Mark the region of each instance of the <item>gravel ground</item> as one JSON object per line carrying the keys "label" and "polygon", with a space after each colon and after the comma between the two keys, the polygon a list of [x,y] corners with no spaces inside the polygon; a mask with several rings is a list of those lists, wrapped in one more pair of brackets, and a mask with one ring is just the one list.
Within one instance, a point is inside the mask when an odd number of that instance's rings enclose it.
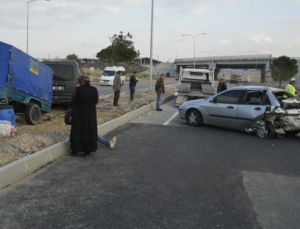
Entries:
{"label": "gravel ground", "polygon": [[[14,137],[10,138],[4,138],[0,139],[1,148],[0,157],[0,167],[14,161],[43,149],[66,139],[69,137],[70,127],[64,124],[63,118],[66,108],[62,106],[54,106],[51,113],[48,113],[43,116],[40,124],[34,126],[30,125],[27,125],[23,117],[17,115],[16,119],[17,131]],[[116,108],[112,106],[113,99],[112,95],[100,97],[97,107],[97,115],[98,125],[99,125],[128,113],[152,102],[156,100],[156,96],[154,91],[149,92],[147,89],[136,90],[135,100],[133,102],[129,102],[129,91],[121,95],[119,102],[121,106]],[[166,86],[166,96],[174,93],[175,86]]]}

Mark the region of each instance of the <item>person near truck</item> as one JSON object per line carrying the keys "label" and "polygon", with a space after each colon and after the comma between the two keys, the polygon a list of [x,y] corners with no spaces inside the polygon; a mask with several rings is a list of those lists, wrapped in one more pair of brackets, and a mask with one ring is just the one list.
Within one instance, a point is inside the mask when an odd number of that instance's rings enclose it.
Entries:
{"label": "person near truck", "polygon": [[161,74],[160,78],[156,81],[155,90],[157,95],[156,106],[156,110],[158,111],[162,111],[162,109],[160,107],[160,102],[164,93],[165,93],[165,89],[164,84],[165,75],[163,74]]}
{"label": "person near truck", "polygon": [[130,101],[133,101],[135,92],[135,88],[137,83],[139,80],[137,80],[136,75],[137,77],[137,73],[135,70],[132,75],[130,77],[129,87],[130,89]]}
{"label": "person near truck", "polygon": [[97,151],[97,117],[96,106],[99,99],[98,94],[98,90],[94,87],[90,85],[90,80],[88,76],[80,76],[78,79],[80,86],[76,87],[72,97],[71,104],[73,112],[72,122],[70,136],[70,149],[72,150],[71,155],[75,155],[78,152],[84,152],[84,156],[86,156],[93,152]]}
{"label": "person near truck", "polygon": [[116,74],[115,78],[114,79],[113,85],[114,95],[114,99],[113,106],[121,106],[118,103],[120,95],[121,87],[122,86],[121,81],[122,72],[120,71],[119,70]]}
{"label": "person near truck", "polygon": [[228,89],[227,84],[225,83],[223,78],[221,78],[220,77],[219,82],[217,90],[217,93],[224,91]]}
{"label": "person near truck", "polygon": [[291,78],[289,84],[285,87],[285,91],[286,91],[297,97],[297,91],[295,87],[296,80],[293,76],[293,78]]}
{"label": "person near truck", "polygon": [[[97,134],[97,140],[98,142],[111,148],[114,148],[115,145],[117,140],[116,137],[113,137],[110,141],[101,136],[102,135]],[[86,84],[90,84],[90,81],[88,76],[80,76],[78,79],[77,83],[78,87],[82,86]],[[73,104],[74,105],[77,95],[76,89],[74,93],[74,95],[73,93],[71,104]],[[72,150],[71,154],[72,156],[76,155],[78,150],[73,147],[71,148]],[[85,155],[83,156],[89,155],[89,152],[84,151],[85,153]],[[75,126],[76,124],[75,122],[74,125],[73,131],[77,129]],[[74,111],[74,107],[73,110],[73,112],[75,115]],[[73,127],[73,123],[72,121],[72,125]],[[81,133],[76,133],[79,134]],[[97,93],[98,95],[98,92]],[[77,113],[78,115],[78,112]],[[74,115],[73,116],[74,118]]]}

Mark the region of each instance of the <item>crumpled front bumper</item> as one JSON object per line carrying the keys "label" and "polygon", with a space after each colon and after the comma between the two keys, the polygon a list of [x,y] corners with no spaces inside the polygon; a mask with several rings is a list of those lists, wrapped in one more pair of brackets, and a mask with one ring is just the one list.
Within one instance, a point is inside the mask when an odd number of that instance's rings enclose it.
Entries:
{"label": "crumpled front bumper", "polygon": [[286,116],[282,116],[280,122],[281,120],[280,127],[285,131],[291,131],[300,130],[300,117],[298,116],[294,116],[288,115]]}

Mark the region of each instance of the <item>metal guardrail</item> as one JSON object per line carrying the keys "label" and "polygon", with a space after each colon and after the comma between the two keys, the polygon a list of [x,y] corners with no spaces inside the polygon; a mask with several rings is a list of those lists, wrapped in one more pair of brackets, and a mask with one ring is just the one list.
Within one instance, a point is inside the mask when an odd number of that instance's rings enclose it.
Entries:
{"label": "metal guardrail", "polygon": [[[275,58],[277,57],[272,57],[272,55],[270,54],[267,54],[263,55],[250,55],[232,56],[219,56],[205,57],[201,57],[195,58],[195,61],[216,61],[237,60],[270,60]],[[180,59],[175,59],[175,63],[180,62],[194,62],[194,58],[178,58]],[[300,61],[300,57],[291,57],[289,58],[295,59]]]}
{"label": "metal guardrail", "polygon": [[[228,60],[265,60],[272,59],[272,55],[271,54],[268,54],[264,55],[250,55],[232,56],[219,56],[205,57],[201,57],[195,58],[195,61],[210,61],[215,60],[213,61]],[[194,58],[181,58],[179,59],[175,59],[175,63],[178,62],[193,62],[194,60]]]}

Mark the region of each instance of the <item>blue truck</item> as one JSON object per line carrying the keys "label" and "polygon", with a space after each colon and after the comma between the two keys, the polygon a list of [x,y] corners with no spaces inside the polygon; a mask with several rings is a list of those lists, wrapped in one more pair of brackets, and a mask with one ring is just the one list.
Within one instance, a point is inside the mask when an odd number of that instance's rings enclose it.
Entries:
{"label": "blue truck", "polygon": [[53,73],[52,69],[20,50],[13,46],[0,41],[0,106],[10,104],[14,106],[15,111],[24,113],[25,119],[27,123],[33,125],[38,124],[42,113],[47,113],[51,111],[52,101],[52,89]]}

